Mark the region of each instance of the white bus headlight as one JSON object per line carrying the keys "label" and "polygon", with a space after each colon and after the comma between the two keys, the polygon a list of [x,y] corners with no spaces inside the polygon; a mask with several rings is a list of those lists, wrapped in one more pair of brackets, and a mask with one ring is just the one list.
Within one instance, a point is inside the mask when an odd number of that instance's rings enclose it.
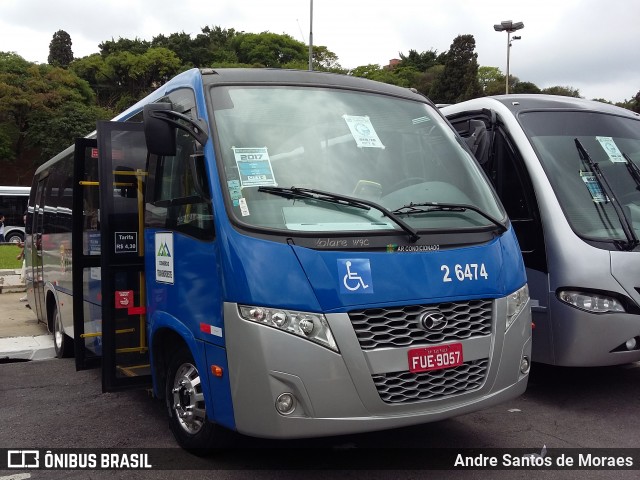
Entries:
{"label": "white bus headlight", "polygon": [[529,299],[528,285],[526,283],[524,286],[507,296],[507,314],[505,331],[508,329],[520,313],[523,310]]}
{"label": "white bus headlight", "polygon": [[625,312],[623,305],[616,299],[612,297],[600,294],[568,290],[562,290],[558,292],[558,298],[562,301],[570,305],[579,309],[594,313],[617,312]]}
{"label": "white bus headlight", "polygon": [[325,316],[321,314],[263,307],[253,306],[247,306],[239,305],[240,317],[248,320],[284,331],[306,339],[339,353],[337,345]]}

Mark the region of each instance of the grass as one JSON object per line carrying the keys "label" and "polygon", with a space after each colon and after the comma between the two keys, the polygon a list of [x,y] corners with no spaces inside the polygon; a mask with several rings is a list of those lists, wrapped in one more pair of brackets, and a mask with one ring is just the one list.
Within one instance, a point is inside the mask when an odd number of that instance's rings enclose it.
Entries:
{"label": "grass", "polygon": [[0,244],[0,269],[20,269],[22,265],[22,260],[17,260],[16,257],[21,252],[21,248],[16,245],[10,244]]}

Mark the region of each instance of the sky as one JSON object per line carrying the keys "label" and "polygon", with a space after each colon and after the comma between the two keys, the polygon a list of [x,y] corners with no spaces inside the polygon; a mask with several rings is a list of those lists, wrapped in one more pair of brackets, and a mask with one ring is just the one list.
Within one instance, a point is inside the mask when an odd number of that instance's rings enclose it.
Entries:
{"label": "sky", "polygon": [[312,30],[313,45],[323,45],[336,54],[342,67],[349,68],[370,64],[387,65],[390,60],[412,50],[445,52],[457,35],[472,34],[475,39],[479,65],[498,67],[505,74],[507,55],[507,33],[494,31],[493,26],[505,20],[524,23],[524,29],[514,33],[522,38],[512,42],[510,53],[510,74],[543,88],[557,85],[575,87],[585,99],[602,98],[614,102],[631,99],[640,89],[640,0],[394,0],[390,1],[314,0],[312,14],[309,0],[0,0],[0,51],[12,51],[32,62],[46,63],[52,36],[57,30],[65,30],[71,37],[74,56],[80,58],[99,51],[98,45],[103,41],[121,38],[150,40],[159,34],[186,32],[195,37],[205,25],[253,33],[269,32],[288,35],[307,44]]}

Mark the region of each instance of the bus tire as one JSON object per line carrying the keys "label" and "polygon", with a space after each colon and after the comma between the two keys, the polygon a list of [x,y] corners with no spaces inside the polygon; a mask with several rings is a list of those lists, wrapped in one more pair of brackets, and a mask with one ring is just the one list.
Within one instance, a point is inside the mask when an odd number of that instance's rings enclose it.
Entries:
{"label": "bus tire", "polygon": [[167,373],[165,398],[169,417],[170,428],[179,445],[186,450],[196,455],[206,455],[210,449],[216,446],[218,433],[214,424],[207,418],[205,402],[202,390],[202,379],[200,375],[190,352],[186,348],[181,348],[172,356]]}
{"label": "bus tire", "polygon": [[52,314],[53,316],[53,334],[55,354],[57,358],[67,358],[73,356],[73,343],[71,338],[67,335],[64,332],[60,315],[57,306],[54,306]]}
{"label": "bus tire", "polygon": [[5,242],[16,244],[20,244],[24,241],[24,237],[21,233],[16,231],[12,231],[5,235]]}

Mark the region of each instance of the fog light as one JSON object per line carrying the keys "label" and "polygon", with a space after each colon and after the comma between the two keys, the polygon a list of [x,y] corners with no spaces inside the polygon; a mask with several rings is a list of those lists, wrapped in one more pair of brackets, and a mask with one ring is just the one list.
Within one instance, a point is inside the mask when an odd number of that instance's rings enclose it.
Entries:
{"label": "fog light", "polygon": [[523,356],[521,360],[520,369],[520,370],[522,374],[526,374],[529,372],[530,368],[530,362],[528,357],[527,356]]}
{"label": "fog light", "polygon": [[277,397],[275,406],[278,412],[283,415],[288,415],[292,413],[295,409],[296,405],[295,397],[290,393],[282,393]]}
{"label": "fog light", "polygon": [[626,341],[625,345],[628,351],[629,350],[630,351],[636,349],[638,344],[636,337],[635,337]]}

